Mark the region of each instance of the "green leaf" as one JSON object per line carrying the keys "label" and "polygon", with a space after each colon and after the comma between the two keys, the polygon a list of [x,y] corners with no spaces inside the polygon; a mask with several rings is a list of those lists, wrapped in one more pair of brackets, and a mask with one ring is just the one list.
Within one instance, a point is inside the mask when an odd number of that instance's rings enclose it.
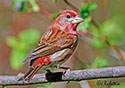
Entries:
{"label": "green leaf", "polygon": [[37,0],[28,0],[28,1],[32,7],[32,10],[35,12],[39,12],[40,8],[36,1]]}
{"label": "green leaf", "polygon": [[56,0],[52,0],[53,3],[56,3],[58,1]]}
{"label": "green leaf", "polygon": [[77,28],[78,31],[82,31],[80,30],[85,31],[89,28],[91,20],[91,18],[90,19],[89,17],[84,19],[85,21],[79,24]]}
{"label": "green leaf", "polygon": [[27,9],[26,2],[25,0],[13,0],[13,8],[17,11],[23,12]]}
{"label": "green leaf", "polygon": [[60,11],[52,15],[51,19],[54,20],[57,16],[57,15],[63,11],[64,10],[60,10]]}
{"label": "green leaf", "polygon": [[87,8],[87,5],[89,4],[85,4],[83,2],[79,12],[81,18],[82,17],[84,19],[88,16],[89,12]]}
{"label": "green leaf", "polygon": [[26,29],[28,30],[24,30],[21,32],[20,33],[18,36],[19,38],[16,39],[15,37],[8,37],[7,42],[7,43],[11,48],[12,46],[12,50],[10,54],[10,66],[14,69],[19,69],[22,65],[21,61],[22,63],[22,59],[23,61],[26,57],[28,52],[28,49],[30,49],[35,46],[36,46],[37,43],[40,37],[40,33],[36,30],[32,29]]}
{"label": "green leaf", "polygon": [[16,38],[11,36],[9,37],[8,37],[6,41],[9,46],[11,47],[15,47],[15,46],[17,42]]}
{"label": "green leaf", "polygon": [[[23,12],[27,10],[30,12],[31,12],[31,10],[35,12],[38,12],[40,9],[39,5],[37,4],[36,0],[13,0],[13,5],[14,9],[16,9],[18,11]],[[30,4],[32,8],[26,8],[28,7],[27,4]]]}
{"label": "green leaf", "polygon": [[88,9],[89,11],[94,10],[97,8],[97,4],[93,3],[90,3]]}
{"label": "green leaf", "polygon": [[24,49],[28,49],[26,48],[27,46],[23,43],[22,43],[14,37],[8,37],[7,41],[6,39],[8,45],[13,48],[15,49],[19,49],[23,50]]}
{"label": "green leaf", "polygon": [[26,4],[27,3],[23,1],[21,4],[22,5],[21,10],[22,12],[26,11],[27,7]]}
{"label": "green leaf", "polygon": [[81,17],[84,19],[85,18],[89,16],[87,15],[89,15],[91,10],[93,10],[97,8],[97,5],[95,3],[91,3],[90,2],[86,3],[82,3],[81,7],[79,12]]}
{"label": "green leaf", "polygon": [[25,50],[14,49],[11,51],[10,58],[10,64],[11,68],[16,70],[20,68],[23,64],[22,65],[22,60],[24,60],[25,59],[27,55],[27,51]]}
{"label": "green leaf", "polygon": [[93,69],[94,68],[107,67],[108,65],[108,60],[104,58],[98,56],[98,58],[97,56],[92,64]]}

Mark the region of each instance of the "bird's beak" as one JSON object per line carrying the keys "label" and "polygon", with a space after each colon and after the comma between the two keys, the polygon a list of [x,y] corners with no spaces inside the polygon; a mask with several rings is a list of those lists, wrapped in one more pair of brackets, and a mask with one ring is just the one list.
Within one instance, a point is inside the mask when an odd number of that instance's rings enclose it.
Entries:
{"label": "bird's beak", "polygon": [[83,22],[84,20],[84,19],[78,16],[77,16],[73,19],[72,23],[74,24],[77,24]]}

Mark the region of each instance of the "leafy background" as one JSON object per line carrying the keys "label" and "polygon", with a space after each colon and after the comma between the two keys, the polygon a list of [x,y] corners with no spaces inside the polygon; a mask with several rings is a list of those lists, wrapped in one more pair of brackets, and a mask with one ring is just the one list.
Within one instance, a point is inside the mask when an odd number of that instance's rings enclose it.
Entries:
{"label": "leafy background", "polygon": [[[35,47],[41,36],[51,23],[56,16],[62,11],[66,9],[72,9],[77,11],[81,17],[85,19],[85,21],[79,25],[77,29],[79,32],[79,43],[77,49],[71,58],[65,63],[62,65],[69,66],[73,69],[82,69],[97,68],[123,65],[118,56],[106,43],[107,42],[102,41],[103,35],[106,36],[111,44],[114,45],[119,48],[123,55],[125,55],[125,39],[124,41],[125,27],[124,22],[125,18],[124,14],[125,14],[123,2],[124,4],[125,2],[124,0],[72,0],[68,0],[69,4],[65,2],[67,0],[41,0],[37,1],[33,0],[0,0],[0,61],[0,74],[3,75],[16,75],[20,72],[26,73],[25,72],[27,71],[29,63],[23,64],[20,62],[25,59],[30,51]],[[86,83],[72,82],[71,81],[68,85],[65,83],[55,83],[51,85],[50,84],[40,85],[21,86],[23,88],[35,88],[33,87],[42,88],[82,88],[82,85],[86,85],[88,82],[88,85],[92,88],[100,88],[100,86],[97,86],[96,83],[97,80],[91,80]],[[120,83],[120,85],[116,86],[102,86],[102,88],[123,88],[125,84],[125,79],[123,78],[119,78],[121,79],[105,79],[107,80],[116,81]],[[93,20],[98,24],[99,28],[99,30],[92,22]],[[92,37],[87,35],[87,33],[88,33],[97,37],[97,38]],[[20,88],[20,86],[15,86],[17,87],[15,88]],[[73,5],[74,7],[71,6]]]}

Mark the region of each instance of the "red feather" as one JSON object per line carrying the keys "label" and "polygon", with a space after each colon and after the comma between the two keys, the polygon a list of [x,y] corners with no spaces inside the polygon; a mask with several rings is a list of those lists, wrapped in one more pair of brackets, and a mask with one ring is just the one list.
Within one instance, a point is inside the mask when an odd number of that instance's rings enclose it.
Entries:
{"label": "red feather", "polygon": [[48,65],[50,62],[50,56],[47,56],[43,57],[37,58],[32,66],[32,68],[34,68],[40,64],[41,65]]}

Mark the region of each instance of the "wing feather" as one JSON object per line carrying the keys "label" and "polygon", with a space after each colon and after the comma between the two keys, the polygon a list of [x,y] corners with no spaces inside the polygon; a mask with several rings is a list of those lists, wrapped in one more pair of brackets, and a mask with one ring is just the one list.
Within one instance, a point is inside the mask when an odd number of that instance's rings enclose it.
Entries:
{"label": "wing feather", "polygon": [[53,29],[48,29],[50,30],[46,30],[48,31],[44,33],[38,45],[32,52],[23,62],[30,61],[28,60],[36,59],[36,58],[45,56],[50,55],[61,50],[66,48],[73,44],[73,42],[74,36],[71,34],[67,34],[67,33],[62,31],[58,29],[56,29],[56,34],[55,36],[55,32],[54,34],[55,30]]}

